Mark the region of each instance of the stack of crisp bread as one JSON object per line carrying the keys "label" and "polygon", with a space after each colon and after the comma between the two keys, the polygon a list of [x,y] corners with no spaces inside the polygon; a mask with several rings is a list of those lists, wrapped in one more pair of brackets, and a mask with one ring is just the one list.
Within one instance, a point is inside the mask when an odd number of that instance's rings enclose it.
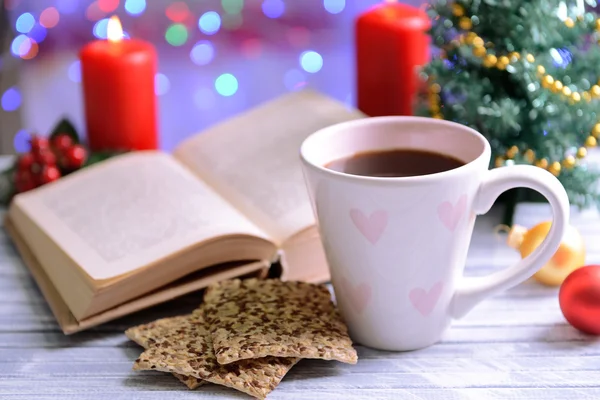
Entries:
{"label": "stack of crisp bread", "polygon": [[353,346],[346,327],[325,286],[299,282],[285,282],[275,279],[262,280],[256,279],[240,280],[236,279],[216,283],[207,288],[202,305],[190,314],[157,320],[151,323],[127,329],[126,336],[145,349],[134,364],[133,370],[153,370],[171,373],[191,390],[207,382],[235,389],[257,398],[263,399],[276,388],[289,370],[303,358],[331,360],[352,364],[357,363],[357,354]]}

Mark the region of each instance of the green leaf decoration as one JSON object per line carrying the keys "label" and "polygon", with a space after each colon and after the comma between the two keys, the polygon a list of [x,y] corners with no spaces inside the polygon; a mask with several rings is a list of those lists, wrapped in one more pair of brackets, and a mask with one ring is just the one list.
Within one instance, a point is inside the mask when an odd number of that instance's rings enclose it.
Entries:
{"label": "green leaf decoration", "polygon": [[106,160],[115,156],[117,156],[126,153],[124,152],[95,152],[90,154],[89,154],[87,159],[82,168],[88,167],[89,166]]}
{"label": "green leaf decoration", "polygon": [[66,119],[62,119],[55,127],[52,131],[49,137],[50,140],[57,136],[61,134],[66,134],[70,136],[74,143],[80,143],[80,139],[78,135],[76,130],[70,121]]}

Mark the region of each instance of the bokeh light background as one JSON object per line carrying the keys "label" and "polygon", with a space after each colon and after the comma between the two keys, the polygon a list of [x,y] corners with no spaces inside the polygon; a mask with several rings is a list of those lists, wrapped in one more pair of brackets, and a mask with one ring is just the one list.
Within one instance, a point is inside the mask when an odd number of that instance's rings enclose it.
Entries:
{"label": "bokeh light background", "polygon": [[[381,0],[204,0],[184,1],[162,0],[4,0],[14,35],[10,48],[11,56],[21,60],[19,83],[0,94],[0,105],[6,113],[20,110],[24,130],[15,137],[15,148],[22,147],[29,131],[47,133],[61,117],[68,117],[81,132],[84,126],[78,51],[88,41],[106,37],[107,20],[112,15],[119,15],[127,37],[141,38],[155,44],[159,54],[159,71],[154,82],[159,101],[161,147],[169,152],[182,140],[224,119],[284,93],[310,87],[325,93],[350,105],[355,105],[353,32],[355,17]],[[422,5],[422,0],[407,0],[409,4]]]}

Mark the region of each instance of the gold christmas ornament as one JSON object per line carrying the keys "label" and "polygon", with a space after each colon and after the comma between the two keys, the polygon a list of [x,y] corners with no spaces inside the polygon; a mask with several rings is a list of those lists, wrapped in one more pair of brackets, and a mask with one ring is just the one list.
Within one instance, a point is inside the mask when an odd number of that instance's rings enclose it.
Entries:
{"label": "gold christmas ornament", "polygon": [[564,159],[562,164],[565,168],[570,169],[574,167],[576,163],[576,159],[571,154]]}
{"label": "gold christmas ornament", "polygon": [[472,44],[475,46],[479,46],[483,47],[484,46],[484,42],[482,38],[477,36],[474,38],[473,39]]}
{"label": "gold christmas ornament", "polygon": [[472,49],[473,54],[477,57],[480,58],[484,57],[487,53],[487,50],[482,46],[477,46]]}
{"label": "gold christmas ornament", "polygon": [[525,151],[524,156],[526,160],[530,163],[533,163],[535,159],[535,152],[531,149],[529,149]]}
{"label": "gold christmas ornament", "polygon": [[569,28],[573,28],[575,25],[575,23],[573,19],[569,18],[567,18],[564,22],[567,27]]}
{"label": "gold christmas ornament", "polygon": [[459,27],[464,30],[469,30],[473,27],[471,19],[467,17],[461,17],[459,21]]}
{"label": "gold christmas ornament", "polygon": [[[534,274],[533,278],[544,285],[553,286],[560,286],[567,276],[576,269],[585,265],[586,251],[584,240],[577,229],[570,224],[566,230],[559,247],[549,262]],[[551,227],[552,221],[547,221],[538,224],[530,229],[517,225],[513,226],[509,231],[507,243],[512,248],[519,251],[521,257],[524,258],[531,254],[543,241],[549,232]]]}
{"label": "gold christmas ornament", "polygon": [[592,135],[596,138],[598,138],[600,135],[600,122],[593,127]]}
{"label": "gold christmas ornament", "polygon": [[581,159],[586,157],[587,155],[587,149],[584,147],[580,147],[577,152],[577,158]]}
{"label": "gold christmas ornament", "polygon": [[519,150],[517,146],[512,146],[511,148],[507,150],[506,155],[507,158],[511,159],[515,157],[518,154]]}
{"label": "gold christmas ornament", "polygon": [[548,168],[548,160],[544,158],[543,159],[537,160],[535,164],[535,166],[545,169]]}
{"label": "gold christmas ornament", "polygon": [[558,93],[562,91],[563,87],[563,85],[561,81],[556,80],[553,85],[552,87],[552,91],[555,93]]}
{"label": "gold christmas ornament", "polygon": [[455,17],[460,17],[464,15],[465,11],[461,4],[457,4],[456,3],[452,5],[452,9],[453,15],[457,16]]}
{"label": "gold christmas ornament", "polygon": [[586,139],[585,144],[585,146],[589,148],[590,147],[596,147],[597,143],[596,137],[590,136]]}
{"label": "gold christmas ornament", "polygon": [[555,82],[553,77],[549,75],[545,75],[542,81],[542,86],[545,88],[550,88],[553,84]]}
{"label": "gold christmas ornament", "polygon": [[591,93],[593,97],[597,98],[600,97],[600,86],[598,85],[593,85],[591,89]]}
{"label": "gold christmas ornament", "polygon": [[564,86],[562,90],[563,95],[567,97],[570,97],[572,93],[571,89],[569,87],[565,86]]}
{"label": "gold christmas ornament", "polygon": [[526,57],[526,59],[529,63],[533,63],[535,62],[535,58],[532,54],[528,54]]}
{"label": "gold christmas ornament", "polygon": [[541,65],[540,64],[537,68],[537,72],[541,75],[544,75],[546,71],[544,67]]}
{"label": "gold christmas ornament", "polygon": [[557,162],[553,162],[548,168],[548,171],[554,175],[557,176],[560,174],[562,168],[560,162],[556,161]]}
{"label": "gold christmas ornament", "polygon": [[571,99],[575,102],[577,102],[581,101],[581,95],[577,92],[573,92],[571,95]]}
{"label": "gold christmas ornament", "polygon": [[483,65],[488,68],[496,65],[497,61],[497,57],[495,55],[489,54],[484,58],[483,63]]}

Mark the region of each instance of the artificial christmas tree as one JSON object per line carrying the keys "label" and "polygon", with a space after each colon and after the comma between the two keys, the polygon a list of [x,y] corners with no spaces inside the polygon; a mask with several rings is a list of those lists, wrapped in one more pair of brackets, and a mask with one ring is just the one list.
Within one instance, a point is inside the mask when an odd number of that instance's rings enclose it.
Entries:
{"label": "artificial christmas tree", "polygon": [[492,168],[515,164],[532,164],[546,169],[558,177],[567,190],[571,203],[580,207],[600,206],[600,194],[596,186],[600,173],[585,161],[588,149],[595,146],[600,135],[600,51],[600,21],[594,11],[583,9],[583,1],[535,0],[458,0],[454,2],[434,0],[428,11],[432,20],[431,36],[433,44],[442,51],[421,70],[422,78],[428,82],[428,92],[421,94],[418,114],[455,121],[476,129],[488,138],[493,149]]}

